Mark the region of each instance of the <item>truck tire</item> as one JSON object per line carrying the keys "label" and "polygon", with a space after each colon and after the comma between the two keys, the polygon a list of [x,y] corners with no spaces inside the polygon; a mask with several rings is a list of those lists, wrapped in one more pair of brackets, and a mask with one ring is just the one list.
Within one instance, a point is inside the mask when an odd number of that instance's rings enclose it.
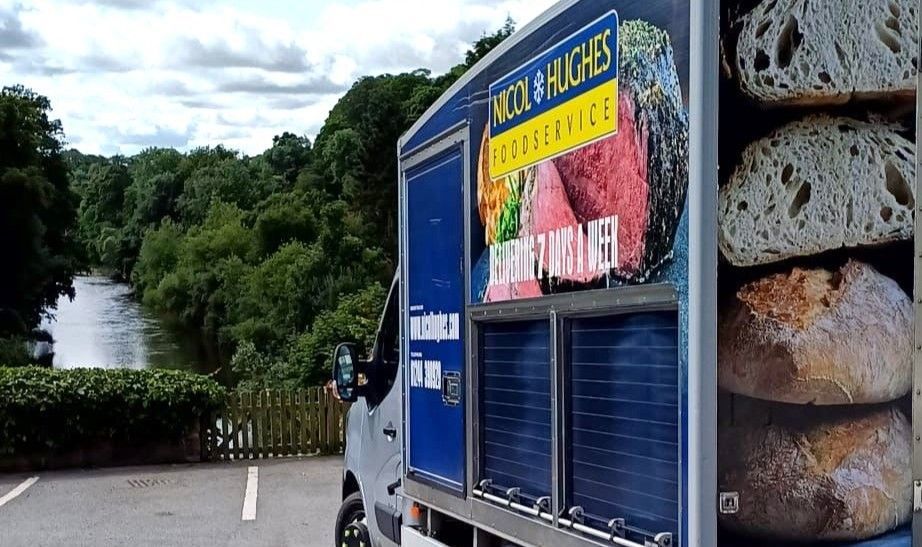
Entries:
{"label": "truck tire", "polygon": [[339,547],[343,545],[345,537],[345,531],[350,524],[360,522],[365,520],[366,514],[361,494],[361,492],[354,492],[345,498],[340,508],[336,519],[335,530],[335,547]]}

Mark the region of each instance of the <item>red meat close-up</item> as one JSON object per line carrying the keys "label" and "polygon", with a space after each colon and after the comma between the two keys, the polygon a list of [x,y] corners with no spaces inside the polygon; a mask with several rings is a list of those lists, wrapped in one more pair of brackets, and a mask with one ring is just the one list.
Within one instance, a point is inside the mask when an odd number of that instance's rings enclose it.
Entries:
{"label": "red meat close-up", "polygon": [[[582,248],[582,262],[584,269],[588,266],[587,251],[587,239],[572,208],[557,168],[551,161],[540,164],[537,168],[537,182],[535,188],[525,188],[526,199],[522,209],[522,222],[520,235],[546,234],[562,227],[575,227],[575,236],[571,244],[574,265],[578,260],[577,251]],[[591,273],[578,273],[575,265],[572,274],[560,276],[561,279],[582,283],[591,281],[599,275]],[[542,268],[546,273],[550,269],[548,263],[549,252],[546,251],[542,259]],[[582,240],[582,245],[578,244],[577,238]]]}
{"label": "red meat close-up", "polygon": [[634,103],[628,91],[621,91],[619,101],[618,134],[557,159],[555,163],[562,179],[570,205],[578,222],[583,223],[600,218],[617,215],[619,230],[619,270],[631,273],[640,269],[645,247],[645,235],[647,231],[649,191],[646,131],[643,124],[636,126]]}

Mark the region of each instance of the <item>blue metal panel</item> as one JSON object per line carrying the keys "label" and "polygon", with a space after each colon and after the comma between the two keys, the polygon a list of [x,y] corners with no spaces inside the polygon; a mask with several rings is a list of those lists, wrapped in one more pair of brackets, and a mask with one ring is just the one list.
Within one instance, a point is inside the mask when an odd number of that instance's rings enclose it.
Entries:
{"label": "blue metal panel", "polygon": [[463,238],[463,215],[462,198],[464,170],[461,146],[407,172],[407,243],[408,343],[407,375],[408,397],[408,462],[411,473],[459,493],[463,492],[465,470],[464,403],[453,405],[442,399],[442,380],[448,372],[464,374],[463,318],[464,314]]}
{"label": "blue metal panel", "polygon": [[534,499],[551,494],[551,418],[550,333],[548,320],[483,324],[481,343],[482,368],[481,399],[483,478],[492,479],[496,485],[506,487],[521,487],[523,496]]}
{"label": "blue metal panel", "polygon": [[627,525],[651,532],[679,532],[680,466],[678,312],[668,311],[639,313],[573,320],[570,325],[571,411],[570,415],[571,435],[569,479],[570,504],[583,507],[590,517],[603,523],[612,518],[625,518]]}

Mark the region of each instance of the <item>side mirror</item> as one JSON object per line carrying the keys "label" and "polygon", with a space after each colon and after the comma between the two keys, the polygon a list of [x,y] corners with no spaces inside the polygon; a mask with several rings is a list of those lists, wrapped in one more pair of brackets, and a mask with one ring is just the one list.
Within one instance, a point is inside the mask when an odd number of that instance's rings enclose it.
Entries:
{"label": "side mirror", "polygon": [[358,399],[359,391],[359,378],[358,361],[356,357],[355,345],[348,343],[342,343],[335,349],[333,357],[333,379],[336,384],[336,388],[340,399],[345,402],[354,402]]}

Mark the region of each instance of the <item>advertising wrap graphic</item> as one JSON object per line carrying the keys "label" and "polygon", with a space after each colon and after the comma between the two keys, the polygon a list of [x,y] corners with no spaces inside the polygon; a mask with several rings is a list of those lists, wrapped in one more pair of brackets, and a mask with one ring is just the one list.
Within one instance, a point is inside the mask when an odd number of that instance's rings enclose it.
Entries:
{"label": "advertising wrap graphic", "polygon": [[494,180],[562,154],[617,131],[618,83],[618,17],[612,12],[489,87],[491,155],[489,159],[489,176]]}
{"label": "advertising wrap graphic", "polygon": [[664,30],[642,20],[621,20],[613,10],[490,85],[488,120],[481,137],[477,169],[476,206],[483,232],[484,251],[473,272],[473,299],[479,302],[496,302],[581,290],[651,282],[676,255],[678,231],[684,215],[688,183],[688,117],[670,37]]}
{"label": "advertising wrap graphic", "polygon": [[838,0],[834,2],[723,0],[722,9],[723,72],[720,101],[720,185],[718,211],[719,276],[718,359],[719,408],[718,487],[723,497],[737,496],[736,508],[720,512],[720,547],[811,545],[909,547],[912,504],[912,445],[909,396],[912,386],[913,330],[913,227],[916,198],[915,88],[918,76],[919,4],[917,0]]}

